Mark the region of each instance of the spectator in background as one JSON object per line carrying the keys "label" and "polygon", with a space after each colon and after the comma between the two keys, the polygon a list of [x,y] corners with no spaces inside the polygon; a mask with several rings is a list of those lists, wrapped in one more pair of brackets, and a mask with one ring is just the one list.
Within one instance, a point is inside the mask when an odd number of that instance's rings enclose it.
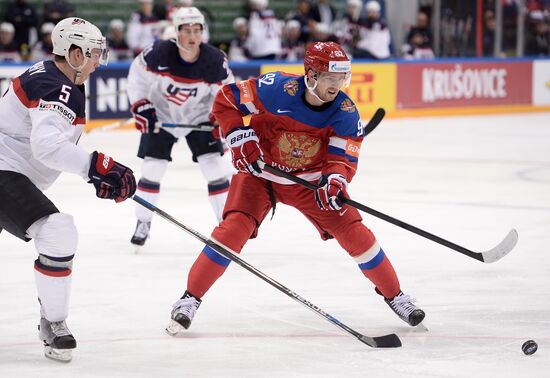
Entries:
{"label": "spectator in background", "polygon": [[14,27],[11,23],[5,22],[0,23],[0,62],[20,62],[21,60],[18,47],[14,40],[15,31]]}
{"label": "spectator in background", "polygon": [[61,20],[65,18],[75,16],[75,9],[73,5],[64,0],[50,0],[44,4],[44,8],[43,15],[44,22],[50,22],[55,25]]}
{"label": "spectator in background", "polygon": [[229,61],[239,62],[243,62],[249,60],[249,55],[248,51],[246,47],[246,41],[248,37],[248,21],[243,17],[239,17],[234,20],[232,25],[235,36],[231,41],[229,46],[228,53],[228,57]]}
{"label": "spectator in background", "polygon": [[[160,20],[171,20],[173,12],[177,9],[175,6],[175,0],[164,0],[164,4],[156,4],[153,9],[153,13],[157,15]],[[192,0],[190,0],[190,1],[192,5]]]}
{"label": "spectator in background", "polygon": [[343,17],[334,24],[335,35],[338,37],[339,43],[348,56],[352,55],[356,43],[358,39],[359,31],[359,24],[361,13],[363,6],[362,0],[347,0],[346,5],[346,11]]}
{"label": "spectator in background", "polygon": [[420,59],[433,59],[435,56],[433,51],[431,47],[426,47],[424,41],[424,35],[419,31],[414,31],[412,35],[409,35],[409,43],[402,45],[402,57],[407,60]]}
{"label": "spectator in background", "polygon": [[328,25],[332,25],[336,18],[336,11],[334,7],[330,4],[330,0],[318,0],[318,3],[312,6],[310,11],[310,15],[311,19],[312,19],[318,23],[322,23]]}
{"label": "spectator in background", "polygon": [[353,55],[356,58],[365,58],[378,60],[391,58],[390,48],[391,38],[389,29],[386,23],[381,17],[381,8],[379,3],[374,0],[366,2],[365,7],[367,14],[367,19],[361,20],[359,30],[359,39],[356,45]]}
{"label": "spectator in background", "polygon": [[110,60],[115,61],[127,61],[132,60],[133,54],[125,40],[124,35],[125,23],[120,19],[112,19],[109,24],[109,32],[107,38],[107,44],[109,48],[110,54]]}
{"label": "spectator in background", "polygon": [[8,6],[5,17],[5,20],[13,25],[15,29],[14,41],[15,41],[19,51],[27,49],[36,42],[36,28],[38,24],[37,16],[34,8],[24,0],[16,0]]}
{"label": "spectator in background", "polygon": [[484,14],[484,23],[482,41],[483,56],[490,57],[494,56],[495,36],[496,25],[496,21],[493,10],[486,10]]}
{"label": "spectator in background", "polygon": [[129,47],[136,57],[142,50],[150,45],[155,41],[160,39],[163,29],[158,17],[153,11],[153,0],[138,0],[139,4],[139,10],[131,14],[126,35],[126,40]]}
{"label": "spectator in background", "polygon": [[316,23],[313,30],[312,41],[306,46],[306,50],[312,44],[316,42],[336,42],[337,40],[336,35],[332,34],[330,25],[323,23]]}
{"label": "spectator in background", "polygon": [[249,34],[247,40],[246,45],[250,54],[251,59],[274,59],[280,56],[281,52],[281,25],[273,10],[268,8],[268,0],[249,0],[249,6],[251,10],[248,22]]}
{"label": "spectator in background", "polygon": [[[421,48],[432,49],[433,37],[432,32],[430,28],[430,24],[429,15],[424,12],[419,12],[417,16],[417,24],[411,27],[407,37],[407,43],[411,45],[416,45]],[[422,41],[420,42],[417,35],[421,35]],[[413,43],[413,38],[417,39],[417,43]]]}
{"label": "spectator in background", "polygon": [[295,20],[299,22],[301,27],[301,41],[305,43],[309,40],[310,36],[310,32],[315,22],[311,17],[311,4],[310,0],[298,0],[296,5],[296,9],[288,13],[285,18],[287,20]]}
{"label": "spectator in background", "polygon": [[432,43],[433,39],[430,25],[429,16],[424,12],[419,12],[417,16],[417,24],[411,27],[407,37],[406,43],[402,46],[401,50],[402,56],[406,59],[430,59],[434,58],[434,53],[432,49]]}
{"label": "spectator in background", "polygon": [[33,47],[31,53],[32,59],[33,61],[52,60],[53,58],[53,45],[51,37],[52,32],[55,26],[53,23],[44,23],[40,30],[40,39]]}
{"label": "spectator in background", "polygon": [[300,22],[294,19],[292,19],[287,21],[283,30],[283,41],[282,45],[283,51],[282,58],[290,62],[299,61],[303,61],[305,54],[305,44],[301,38],[301,26]]}
{"label": "spectator in background", "polygon": [[541,57],[550,55],[550,29],[542,11],[538,10],[530,12],[530,17],[532,21],[531,34],[527,42],[525,53],[528,56],[532,56]]}

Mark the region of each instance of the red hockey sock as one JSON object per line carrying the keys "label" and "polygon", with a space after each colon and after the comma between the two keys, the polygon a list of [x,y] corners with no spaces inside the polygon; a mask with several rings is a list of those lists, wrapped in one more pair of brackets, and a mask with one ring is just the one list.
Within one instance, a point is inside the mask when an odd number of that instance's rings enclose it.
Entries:
{"label": "red hockey sock", "polygon": [[187,290],[194,296],[198,298],[202,297],[214,283],[226,270],[228,265],[221,265],[215,262],[207,256],[207,254],[203,251],[198,257],[191,268],[188,278]]}
{"label": "red hockey sock", "polygon": [[375,285],[385,298],[394,298],[400,291],[400,284],[394,269],[388,258],[384,254],[382,261],[375,267],[371,269],[361,269],[364,275]]}
{"label": "red hockey sock", "polygon": [[[212,248],[205,246],[191,268],[188,277],[188,283],[187,290],[194,296],[201,299],[204,295],[216,281],[225,271],[231,261],[218,253]],[[256,221],[252,217],[242,213],[236,212],[227,213],[226,219],[219,226],[215,228],[212,234],[212,238],[235,252],[239,253],[250,236],[255,229],[256,225]]]}

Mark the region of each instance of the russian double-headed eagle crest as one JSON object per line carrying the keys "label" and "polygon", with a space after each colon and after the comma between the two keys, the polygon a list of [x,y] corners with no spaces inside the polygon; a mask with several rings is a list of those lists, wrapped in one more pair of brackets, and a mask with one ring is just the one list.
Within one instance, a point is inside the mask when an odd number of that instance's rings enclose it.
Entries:
{"label": "russian double-headed eagle crest", "polygon": [[298,81],[294,79],[287,81],[284,85],[284,91],[288,93],[289,95],[294,96],[296,93],[298,89]]}
{"label": "russian double-headed eagle crest", "polygon": [[305,135],[299,135],[287,132],[282,134],[278,141],[277,145],[280,155],[280,161],[291,168],[302,168],[306,165],[311,163],[313,157],[317,155],[321,147],[321,140]]}
{"label": "russian double-headed eagle crest", "polygon": [[355,104],[348,98],[346,98],[341,104],[340,109],[344,111],[352,113],[353,112],[355,112],[356,108]]}

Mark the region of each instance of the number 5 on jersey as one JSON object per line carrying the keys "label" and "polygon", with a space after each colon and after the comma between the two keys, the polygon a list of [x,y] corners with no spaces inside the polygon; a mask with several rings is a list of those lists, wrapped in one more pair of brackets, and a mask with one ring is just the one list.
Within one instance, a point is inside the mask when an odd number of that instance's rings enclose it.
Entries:
{"label": "number 5 on jersey", "polygon": [[70,94],[71,87],[67,85],[63,85],[61,89],[61,92],[59,96],[59,100],[66,104],[67,104],[71,93]]}

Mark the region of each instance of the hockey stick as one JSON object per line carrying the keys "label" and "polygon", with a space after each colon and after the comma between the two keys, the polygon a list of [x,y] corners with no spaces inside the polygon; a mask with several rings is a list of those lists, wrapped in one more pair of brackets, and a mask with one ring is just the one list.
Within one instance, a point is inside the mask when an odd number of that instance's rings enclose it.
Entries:
{"label": "hockey stick", "polygon": [[172,123],[157,122],[155,125],[155,132],[161,128],[182,128],[191,129],[197,131],[201,131],[210,132],[214,130],[215,126],[209,124],[197,125],[186,124]]}
{"label": "hockey stick", "polygon": [[[495,247],[489,250],[482,252],[475,252],[428,232],[359,203],[351,199],[342,197],[342,200],[348,205],[412,232],[454,250],[467,256],[485,263],[491,263],[499,260],[508,254],[515,246],[518,240],[518,232],[513,228],[500,243]],[[265,165],[264,170],[270,173],[280,176],[312,190],[317,190],[317,185],[271,166]]]}
{"label": "hockey stick", "polygon": [[133,195],[132,199],[149,210],[156,213],[163,218],[186,232],[207,245],[223,256],[232,261],[293,299],[305,306],[325,319],[358,339],[369,346],[375,348],[393,348],[402,346],[399,336],[392,334],[376,337],[365,336],[344,324],[320,308],[257,269],[239,257],[235,252],[211,239],[210,239],[175,219],[173,217],[137,195]]}
{"label": "hockey stick", "polygon": [[385,110],[382,108],[378,108],[367,124],[367,125],[364,126],[364,135],[362,136],[366,136],[372,132],[378,125],[381,122],[385,115]]}
{"label": "hockey stick", "polygon": [[127,118],[129,119],[122,120],[102,126],[98,127],[92,128],[86,131],[86,133],[89,133],[99,131],[107,131],[117,129],[125,126],[134,122],[134,118]]}

